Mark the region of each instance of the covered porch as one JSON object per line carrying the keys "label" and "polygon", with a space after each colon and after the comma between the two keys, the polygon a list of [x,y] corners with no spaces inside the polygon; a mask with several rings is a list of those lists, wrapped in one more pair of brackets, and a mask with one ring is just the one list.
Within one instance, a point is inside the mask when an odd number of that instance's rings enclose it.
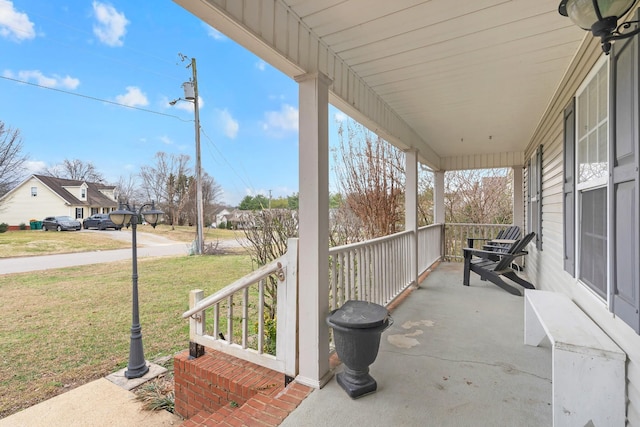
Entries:
{"label": "covered porch", "polygon": [[[300,184],[299,239],[295,258],[271,265],[266,274],[293,275],[286,280],[287,309],[279,310],[278,328],[290,328],[289,332],[278,330],[278,354],[273,366],[303,385],[325,390],[314,392],[320,406],[336,389],[329,361],[330,333],[325,321],[328,312],[352,296],[386,305],[407,287],[416,286],[421,273],[445,255],[446,237],[444,173],[453,169],[513,168],[513,224],[536,234],[535,244],[528,245],[526,273],[537,288],[563,295],[591,320],[589,336],[600,331],[623,349],[623,375],[618,391],[624,395],[615,411],[633,425],[640,417],[638,311],[638,211],[637,55],[637,41],[615,45],[610,58],[603,54],[598,41],[558,14],[558,1],[484,1],[469,3],[444,1],[294,0],[264,0],[233,2],[218,0],[173,0],[299,83],[299,180]],[[446,287],[422,285],[410,299],[426,294],[424,305],[437,301],[430,312],[398,309],[402,320],[385,333],[419,341],[419,345],[401,351],[385,340],[378,364],[389,363],[374,375],[381,384],[380,392],[368,399],[384,409],[384,387],[412,386],[412,393],[394,388],[394,395],[407,397],[393,401],[386,413],[400,415],[411,402],[417,412],[427,413],[428,391],[459,381],[452,388],[455,398],[476,391],[492,416],[511,410],[511,405],[489,406],[488,401],[503,402],[510,387],[502,386],[491,396],[490,380],[472,376],[484,362],[487,373],[504,365],[504,374],[549,382],[549,362],[540,363],[541,372],[498,357],[511,353],[514,360],[527,361],[529,354],[545,355],[544,350],[524,347],[521,335],[523,301],[483,283],[481,288],[452,286],[461,298],[477,291],[492,295],[486,319],[473,319],[483,308],[478,295],[466,305],[445,292]],[[346,249],[328,248],[329,149],[329,103],[405,152],[404,231],[384,241]],[[420,163],[434,171],[434,236],[423,238],[417,215],[417,177]],[[608,161],[585,160],[586,149],[597,146],[576,140],[589,108],[598,105],[606,120],[596,134],[602,153],[609,152]],[[599,187],[577,188],[575,174],[584,165],[600,165]],[[433,313],[440,313],[462,334],[480,327],[475,336],[438,335]],[[454,413],[474,407],[478,415],[485,406],[450,397],[443,406]],[[421,326],[402,332],[402,321],[434,321]],[[549,425],[549,419],[532,419],[522,416],[521,425]],[[590,212],[581,204],[600,208],[583,224],[579,212]],[[598,253],[589,242],[591,229],[598,225]],[[419,367],[437,362],[442,367],[422,372],[423,380],[417,382]],[[459,370],[445,381],[448,360],[456,361]],[[324,423],[328,410],[317,420],[310,414],[300,422]],[[193,298],[190,316],[207,308]],[[598,81],[603,97],[585,95]],[[515,331],[509,333],[488,324],[492,314],[500,325]],[[532,405],[550,406],[544,398],[533,398]],[[579,269],[593,265],[593,280]],[[523,399],[536,387],[522,385]],[[612,174],[622,159],[625,173]],[[372,274],[356,281],[354,272]],[[501,349],[501,340],[509,337],[510,344]],[[514,304],[514,313],[507,315],[507,305]],[[192,317],[192,331],[201,328]],[[364,400],[346,405],[370,405]],[[445,415],[433,413],[445,425]],[[610,195],[595,201],[606,189]],[[556,309],[559,319],[567,313]],[[609,107],[607,99],[619,102]]]}
{"label": "covered porch", "polygon": [[378,383],[378,392],[356,400],[351,400],[333,378],[322,390],[313,392],[283,421],[282,426],[388,425],[456,426],[469,425],[494,425],[543,426],[552,424],[551,389],[551,352],[549,348],[523,345],[523,300],[474,277],[469,288],[462,286],[462,263],[442,263],[392,311],[394,325],[383,333],[379,354],[370,371]]}

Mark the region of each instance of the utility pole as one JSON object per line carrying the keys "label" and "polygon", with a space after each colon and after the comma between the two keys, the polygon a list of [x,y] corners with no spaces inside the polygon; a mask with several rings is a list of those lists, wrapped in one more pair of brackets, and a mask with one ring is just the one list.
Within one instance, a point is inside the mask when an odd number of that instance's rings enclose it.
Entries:
{"label": "utility pole", "polygon": [[[192,80],[183,84],[186,100],[194,102],[195,123],[196,167],[195,166],[196,176],[196,254],[202,255],[204,246],[203,227],[203,208],[202,179],[201,157],[200,138],[199,103],[198,102],[198,88],[196,58],[191,58],[191,61],[187,68],[191,67],[192,71]],[[182,61],[187,58],[185,55],[179,54]],[[193,89],[192,93],[187,89]]]}
{"label": "utility pole", "polygon": [[203,231],[203,205],[202,182],[201,154],[200,141],[200,128],[199,113],[198,90],[196,63],[196,58],[191,58],[191,65],[193,76],[194,93],[195,131],[196,153],[196,199],[197,221],[196,227],[197,229],[197,246],[196,253],[200,255],[203,253],[204,242]]}

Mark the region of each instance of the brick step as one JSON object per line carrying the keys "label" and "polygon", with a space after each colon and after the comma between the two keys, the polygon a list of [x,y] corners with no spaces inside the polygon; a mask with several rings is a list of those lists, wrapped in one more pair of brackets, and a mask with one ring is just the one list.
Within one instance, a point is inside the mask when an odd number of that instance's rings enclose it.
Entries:
{"label": "brick step", "polygon": [[[174,373],[176,405],[176,413],[188,419],[182,425],[186,427],[194,427],[215,425],[228,426],[248,425],[277,426],[288,416],[313,389],[293,382],[284,388],[284,374],[282,374],[207,348],[207,353],[196,359],[188,359],[188,353],[177,355],[174,361]],[[234,408],[234,404],[241,405]]]}
{"label": "brick step", "polygon": [[277,427],[310,393],[310,388],[293,382],[275,396],[269,396],[262,394],[257,394],[240,407],[235,408],[228,405],[222,407],[214,413],[209,414],[203,411],[182,423],[182,427],[218,426],[226,427],[249,426]]}

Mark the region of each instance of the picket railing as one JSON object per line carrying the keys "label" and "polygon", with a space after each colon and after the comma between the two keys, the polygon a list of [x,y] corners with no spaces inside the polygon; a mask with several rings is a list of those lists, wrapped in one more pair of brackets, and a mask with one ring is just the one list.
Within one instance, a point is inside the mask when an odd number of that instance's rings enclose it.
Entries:
{"label": "picket railing", "polygon": [[[297,289],[298,239],[290,239],[288,243],[288,253],[205,298],[203,290],[191,290],[189,308],[182,316],[190,320],[190,340],[192,344],[208,347],[283,373],[292,377],[296,375],[297,313]],[[331,310],[338,308],[350,299],[368,301],[387,306],[417,279],[414,267],[421,273],[442,257],[444,225],[439,224],[420,228],[417,234],[408,231],[367,241],[329,249],[329,305]]]}
{"label": "picket railing", "polygon": [[422,227],[418,230],[418,274],[420,275],[433,265],[434,263],[442,258],[444,254],[444,224],[435,224]]}
{"label": "picket railing", "polygon": [[[195,290],[190,293],[190,308],[181,317],[190,319],[190,342],[211,348],[291,376],[296,375],[296,370],[297,264],[298,246],[297,239],[289,239],[287,253],[276,260],[262,267],[211,295],[205,298],[202,290]],[[270,305],[273,316],[265,313]]]}

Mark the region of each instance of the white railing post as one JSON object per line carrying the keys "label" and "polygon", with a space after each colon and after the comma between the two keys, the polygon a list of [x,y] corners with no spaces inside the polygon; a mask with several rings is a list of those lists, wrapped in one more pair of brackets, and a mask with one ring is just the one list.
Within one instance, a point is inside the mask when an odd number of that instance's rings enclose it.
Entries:
{"label": "white railing post", "polygon": [[298,239],[288,239],[286,259],[285,282],[278,287],[277,298],[277,308],[278,318],[277,325],[276,358],[284,361],[284,374],[289,377],[294,378],[298,372],[298,360],[297,362],[298,350],[297,346],[298,340],[297,334],[298,328],[297,304],[298,280]]}
{"label": "white railing post", "polygon": [[[190,346],[190,357],[196,358],[202,356],[204,353],[204,346],[197,344],[197,337],[205,335],[205,311],[204,310],[190,316],[189,320]],[[189,296],[189,305],[190,309],[194,308],[204,297],[204,291],[199,289],[190,291]]]}

